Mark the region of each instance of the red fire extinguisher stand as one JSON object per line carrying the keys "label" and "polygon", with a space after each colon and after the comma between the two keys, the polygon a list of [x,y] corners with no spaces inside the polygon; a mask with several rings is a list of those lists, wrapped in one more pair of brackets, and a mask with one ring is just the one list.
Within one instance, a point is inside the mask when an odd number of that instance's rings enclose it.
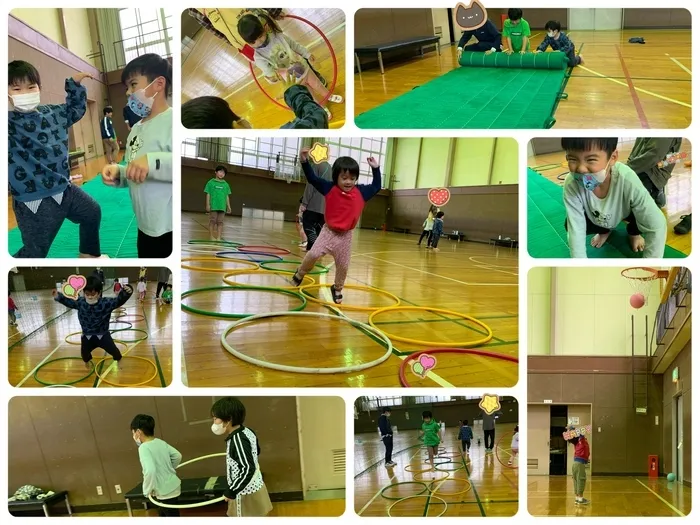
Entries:
{"label": "red fire extinguisher stand", "polygon": [[659,467],[658,460],[658,455],[648,455],[648,477],[653,478],[658,478],[658,471]]}

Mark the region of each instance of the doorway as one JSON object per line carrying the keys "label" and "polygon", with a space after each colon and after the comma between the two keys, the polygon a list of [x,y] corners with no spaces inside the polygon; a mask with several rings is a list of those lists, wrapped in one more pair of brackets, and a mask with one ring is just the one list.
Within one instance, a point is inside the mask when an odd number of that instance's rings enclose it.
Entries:
{"label": "doorway", "polygon": [[676,478],[679,483],[682,483],[684,479],[683,466],[683,395],[679,395],[674,397],[673,422],[673,467],[673,471],[676,475]]}
{"label": "doorway", "polygon": [[568,405],[552,405],[550,408],[550,443],[549,452],[550,456],[549,475],[567,475],[567,444],[562,435],[566,430],[568,422]]}
{"label": "doorway", "polygon": [[623,9],[619,8],[571,8],[568,14],[570,31],[579,30],[595,30],[599,31],[606,30],[621,30],[623,22]]}

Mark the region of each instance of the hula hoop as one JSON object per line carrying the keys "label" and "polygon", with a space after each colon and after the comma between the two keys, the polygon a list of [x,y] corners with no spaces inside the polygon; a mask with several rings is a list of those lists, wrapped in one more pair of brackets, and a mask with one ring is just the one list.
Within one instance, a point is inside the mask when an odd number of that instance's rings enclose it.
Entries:
{"label": "hula hoop", "polygon": [[301,300],[301,304],[288,312],[299,312],[305,308],[307,304],[306,298],[301,294],[292,290],[280,288],[257,286],[237,285],[239,286],[223,286],[200,288],[186,291],[181,294],[181,306],[184,310],[194,314],[227,319],[238,319],[243,320],[251,317],[255,317],[255,314],[223,313],[205,311],[186,305],[183,300],[187,297],[196,293],[218,290],[232,290],[261,291],[288,295]]}
{"label": "hula hoop", "polygon": [[88,374],[81,378],[73,381],[52,383],[41,380],[38,376],[40,370],[51,363],[64,360],[78,360],[82,361],[82,358],[78,357],[74,357],[61,357],[47,361],[39,366],[35,371],[33,377],[38,383],[46,387],[67,387],[78,383],[92,376],[92,374],[96,372],[95,365],[90,361],[92,367]]}
{"label": "hula hoop", "polygon": [[[240,283],[228,278],[234,275],[238,275],[255,274],[260,275],[275,274],[287,276],[286,272],[273,271],[247,270],[246,271],[234,272],[230,274],[224,274],[223,281],[227,284],[234,287],[247,286],[243,283]],[[298,287],[292,285],[288,286],[277,286],[277,288],[288,290],[297,290]],[[310,280],[309,285],[313,285],[316,281],[310,276],[305,274],[304,279]]]}
{"label": "hula hoop", "polygon": [[[211,504],[218,503],[225,500],[223,496],[214,499],[192,504],[183,504],[175,505],[162,503],[156,500],[149,493],[148,498],[154,505],[167,508],[193,508],[205,506]],[[189,464],[209,458],[226,456],[228,454],[224,452],[225,453],[217,453],[196,458],[179,464],[175,469],[178,469]]]}
{"label": "hula hoop", "polygon": [[52,385],[45,386],[44,388],[76,388],[75,386],[69,385],[56,384],[52,384]]}
{"label": "hula hoop", "polygon": [[[461,458],[463,454],[460,452],[449,452],[445,451],[445,452],[440,453],[437,457],[453,459],[456,458]],[[450,454],[452,455],[447,455]]]}
{"label": "hula hoop", "polygon": [[[304,18],[286,13],[285,18],[289,18],[296,19],[305,23],[315,29],[325,42],[329,49],[333,64],[333,80],[331,85],[328,89],[328,95],[319,103],[322,107],[326,103],[332,94],[336,85],[338,69],[337,60],[334,50],[329,40],[319,27]],[[249,62],[249,68],[255,82],[265,96],[275,104],[284,109],[291,110],[288,106],[280,103],[269,95],[260,83],[254,71],[253,64]]]}
{"label": "hula hoop", "polygon": [[[121,321],[117,319],[121,316],[116,316],[118,317],[114,320],[112,320],[108,323],[111,324],[109,325],[118,323],[121,324],[125,324],[130,325],[126,328],[132,328],[133,326],[134,325],[130,322],[126,321]],[[113,330],[117,330],[115,329],[110,329],[110,331]]]}
{"label": "hula hoop", "polygon": [[404,499],[406,496],[398,497],[394,497],[385,495],[385,491],[390,488],[402,485],[422,485],[424,490],[412,496],[419,496],[423,494],[427,491],[429,491],[428,484],[427,486],[425,482],[409,481],[406,482],[400,482],[391,484],[384,487],[380,493],[381,497],[390,500],[397,500]]}
{"label": "hula hoop", "polygon": [[[183,253],[185,252],[197,254],[203,254],[213,256],[218,252],[222,250],[223,246],[208,245],[196,245],[198,248],[194,248],[187,244],[181,245],[181,250]],[[205,248],[208,246],[208,249],[199,249],[201,248]]]}
{"label": "hula hoop", "polygon": [[[292,253],[289,250],[273,246],[251,245],[242,245],[237,248],[237,252],[244,254],[264,254],[283,255],[287,255]],[[272,253],[271,250],[276,250],[280,253]]]}
{"label": "hula hoop", "polygon": [[[296,269],[294,270],[286,270],[282,269],[270,268],[269,266],[273,264],[282,264],[280,263],[300,265],[300,261],[292,261],[284,259],[280,261],[272,261],[260,263],[260,268],[267,270],[284,272],[293,274],[296,273]],[[315,275],[324,274],[329,272],[328,268],[317,263],[313,266],[320,268],[321,270],[308,272],[308,275]]]}
{"label": "hula hoop", "polygon": [[[248,254],[235,251],[223,251],[215,253],[215,257],[219,258],[235,260],[243,260],[256,263],[269,262],[280,261],[284,259],[281,256],[273,254],[266,253]],[[266,260],[262,260],[258,258],[250,257],[252,255],[264,255],[269,257],[273,257],[273,259]],[[230,257],[229,255],[238,255],[239,257]],[[247,257],[244,259],[242,259],[240,257]]]}
{"label": "hula hoop", "polygon": [[[435,470],[443,472],[455,472],[463,469],[464,465],[460,462],[452,461],[447,461],[449,462],[442,463],[438,465],[437,463],[435,466]],[[444,465],[447,464],[457,464],[461,465],[459,467],[455,469],[443,468],[439,468],[439,465]]]}
{"label": "hula hoop", "polygon": [[[131,322],[138,322],[145,321],[145,315],[141,314],[133,314],[121,313],[123,314],[119,314],[116,318],[117,320],[121,319],[125,317],[140,317],[140,319],[135,319]],[[123,322],[127,322],[125,321],[120,321]]]}
{"label": "hula hoop", "polygon": [[401,301],[399,298],[387,291],[372,287],[367,286],[346,284],[343,288],[344,289],[368,290],[390,298],[396,303],[388,307],[373,307],[357,306],[345,304],[337,304],[333,302],[314,297],[307,293],[306,292],[307,289],[318,288],[331,288],[331,284],[322,284],[313,284],[302,286],[298,289],[308,300],[327,306],[331,306],[347,310],[367,312],[372,312],[379,309],[392,308],[400,305]]}
{"label": "hula hoop", "polygon": [[446,501],[438,496],[431,494],[425,495],[419,495],[409,496],[394,502],[387,510],[388,517],[399,517],[397,516],[392,516],[391,511],[395,505],[410,499],[417,498],[428,498],[428,502],[431,499],[436,499],[443,503],[444,507],[441,513],[436,516],[431,516],[431,518],[437,518],[443,516],[447,512],[448,506]]}
{"label": "hula hoop", "polygon": [[442,481],[450,477],[450,476],[449,472],[443,471],[437,471],[444,475],[444,476],[436,480],[429,480],[419,479],[417,478],[421,476],[427,472],[431,472],[429,471],[424,471],[420,472],[417,472],[413,474],[413,480],[416,481],[428,482],[429,481]]}
{"label": "hula hoop", "polygon": [[406,368],[409,362],[418,358],[422,355],[430,355],[447,353],[466,354],[492,358],[518,363],[519,362],[518,358],[500,354],[478,350],[459,348],[437,348],[416,352],[408,356],[401,364],[399,370],[399,377],[402,387],[411,387],[406,378]]}
{"label": "hula hoop", "polygon": [[503,434],[496,443],[496,447],[495,445],[496,450],[495,455],[497,459],[501,464],[503,467],[511,469],[516,470],[520,467],[516,466],[510,465],[510,466],[505,463],[499,458],[498,453],[500,443],[507,435],[508,434]]}
{"label": "hula hoop", "polygon": [[[438,465],[452,463],[451,458],[447,458],[438,456],[433,457],[433,463],[434,465]],[[430,463],[430,459],[428,458],[424,459],[424,463],[428,464]],[[434,462],[438,459],[443,460],[447,460],[440,463],[438,463]]]}
{"label": "hula hoop", "polygon": [[418,470],[414,469],[413,465],[409,464],[404,467],[404,470],[407,472],[414,473],[418,473],[429,472],[433,470],[432,466],[427,468],[427,469],[422,467]]}
{"label": "hula hoop", "polygon": [[155,378],[158,374],[158,370],[154,362],[144,357],[127,355],[123,355],[122,359],[128,358],[131,359],[135,359],[147,362],[153,367],[153,375],[146,380],[138,383],[128,384],[117,383],[106,379],[107,372],[105,372],[104,376],[100,373],[102,364],[108,359],[112,359],[111,356],[102,358],[95,367],[95,373],[101,381],[109,385],[117,387],[136,387],[147,384]]}
{"label": "hula hoop", "polygon": [[433,495],[444,496],[451,496],[463,494],[467,492],[472,489],[472,484],[468,479],[460,478],[455,478],[449,477],[444,480],[440,480],[441,483],[450,480],[461,481],[466,483],[467,488],[459,492],[446,493],[440,492],[437,490],[430,489],[435,482],[436,484],[435,480],[428,485],[428,489]]}
{"label": "hula hoop", "polygon": [[[224,273],[235,272],[235,269],[229,268],[210,268],[199,266],[194,266],[183,264],[181,264],[181,268],[196,271],[200,271],[216,273]],[[184,258],[180,261],[183,263],[186,261],[200,261],[198,262],[207,261],[222,262],[222,258],[212,257],[196,257],[194,258]],[[246,264],[256,269],[259,267],[258,263],[240,260],[236,263]]]}
{"label": "hula hoop", "polygon": [[[340,317],[332,314],[312,312],[300,312],[274,312],[257,314],[238,321],[226,328],[221,336],[221,342],[223,347],[234,356],[244,361],[257,366],[285,372],[312,374],[324,374],[347,373],[365,370],[381,364],[392,356],[393,348],[391,341],[380,331],[365,324],[346,317]],[[380,357],[367,363],[342,367],[324,368],[312,368],[283,365],[268,362],[245,355],[231,347],[226,340],[227,335],[243,324],[262,319],[285,316],[289,315],[330,319],[344,321],[365,332],[373,333],[386,344],[386,352]]]}
{"label": "hula hoop", "polygon": [[189,240],[186,244],[206,244],[226,246],[236,248],[243,243],[232,242],[230,241],[216,240],[196,239],[194,240]]}
{"label": "hula hoop", "polygon": [[[493,339],[493,332],[489,326],[479,320],[461,313],[439,308],[412,306],[391,306],[393,307],[383,308],[372,312],[369,317],[368,323],[375,328],[377,328],[374,324],[374,317],[388,311],[424,311],[460,317],[461,319],[472,322],[486,330],[487,335],[477,340],[457,342],[436,342],[417,340],[392,334],[385,331],[386,335],[393,340],[421,346],[436,347],[473,347],[482,345]],[[408,359],[403,361],[407,363]]]}
{"label": "hula hoop", "polygon": [[116,342],[114,343],[119,342],[124,344],[128,344],[137,343],[142,341],[148,339],[149,335],[147,331],[140,329],[130,328],[128,329],[116,329],[113,333],[124,331],[129,331],[140,332],[146,335],[136,339],[132,340],[118,339],[112,339]]}

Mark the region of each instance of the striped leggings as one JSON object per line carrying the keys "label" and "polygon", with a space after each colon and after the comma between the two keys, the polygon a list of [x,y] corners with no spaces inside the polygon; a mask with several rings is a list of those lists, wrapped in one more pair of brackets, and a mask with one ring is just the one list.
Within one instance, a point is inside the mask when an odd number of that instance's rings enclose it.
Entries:
{"label": "striped leggings", "polygon": [[350,261],[353,230],[341,232],[334,231],[324,225],[318,238],[311,249],[306,255],[297,271],[297,275],[302,279],[313,267],[316,262],[322,257],[329,254],[334,258],[335,264],[335,275],[334,284],[337,291],[340,291],[343,287],[346,279]]}

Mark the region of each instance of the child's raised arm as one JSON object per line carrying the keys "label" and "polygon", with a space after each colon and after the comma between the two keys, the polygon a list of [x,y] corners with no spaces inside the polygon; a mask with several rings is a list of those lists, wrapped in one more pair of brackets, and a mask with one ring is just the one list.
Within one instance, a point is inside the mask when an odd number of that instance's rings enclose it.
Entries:
{"label": "child's raised arm", "polygon": [[300,158],[302,169],[307,180],[307,181],[323,195],[327,195],[333,187],[333,182],[320,178],[314,173],[313,169],[308,161],[308,155],[311,148],[305,147],[300,152]]}
{"label": "child's raised arm", "polygon": [[86,78],[92,78],[90,74],[86,73],[79,73],[70,78],[65,81],[66,99],[65,103],[68,122],[68,128],[82,119],[86,112],[87,106],[87,91],[85,87],[81,85],[82,80]]}
{"label": "child's raised arm", "polygon": [[54,300],[67,307],[73,309],[78,309],[78,305],[77,300],[67,298],[61,293],[56,290],[53,290],[52,293]]}
{"label": "child's raised arm", "polygon": [[630,205],[631,211],[635,218],[640,232],[644,235],[645,245],[643,252],[643,258],[663,258],[667,233],[667,226],[665,217],[639,179],[637,179],[636,183],[631,185],[630,200]]}
{"label": "child's raised arm", "polygon": [[569,175],[564,184],[564,202],[566,210],[568,241],[570,252],[572,258],[587,258],[586,245],[586,220],[584,206],[579,197],[576,186],[577,182],[574,180],[573,176]]}
{"label": "child's raised arm", "polygon": [[112,310],[120,307],[126,303],[133,294],[133,288],[129,284],[124,285],[116,298],[105,299],[108,303],[108,308]]}
{"label": "child's raised arm", "polygon": [[374,157],[369,157],[367,160],[372,170],[373,178],[371,185],[359,185],[357,186],[366,202],[377,194],[381,189],[381,172],[378,163]]}

